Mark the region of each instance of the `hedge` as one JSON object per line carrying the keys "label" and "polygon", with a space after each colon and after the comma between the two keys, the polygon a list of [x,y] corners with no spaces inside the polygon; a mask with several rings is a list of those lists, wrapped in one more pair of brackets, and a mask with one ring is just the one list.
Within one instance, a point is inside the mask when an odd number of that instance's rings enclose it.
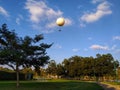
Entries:
{"label": "hedge", "polygon": [[[16,73],[14,72],[12,72],[0,71],[0,80],[16,80]],[[21,73],[19,73],[19,79],[21,80],[25,80],[25,74]]]}

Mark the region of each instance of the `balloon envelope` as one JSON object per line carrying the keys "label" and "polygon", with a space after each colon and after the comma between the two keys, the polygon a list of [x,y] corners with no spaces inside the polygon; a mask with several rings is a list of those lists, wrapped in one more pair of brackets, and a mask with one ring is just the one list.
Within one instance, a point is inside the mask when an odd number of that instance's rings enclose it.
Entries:
{"label": "balloon envelope", "polygon": [[62,26],[66,23],[65,22],[64,18],[59,18],[56,20],[56,24],[59,26]]}

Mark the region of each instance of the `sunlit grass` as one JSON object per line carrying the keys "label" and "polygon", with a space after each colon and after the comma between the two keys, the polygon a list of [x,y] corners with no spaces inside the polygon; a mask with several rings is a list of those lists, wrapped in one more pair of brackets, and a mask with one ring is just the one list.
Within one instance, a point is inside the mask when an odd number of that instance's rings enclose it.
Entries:
{"label": "sunlit grass", "polygon": [[120,85],[120,82],[104,82],[106,83],[114,85]]}

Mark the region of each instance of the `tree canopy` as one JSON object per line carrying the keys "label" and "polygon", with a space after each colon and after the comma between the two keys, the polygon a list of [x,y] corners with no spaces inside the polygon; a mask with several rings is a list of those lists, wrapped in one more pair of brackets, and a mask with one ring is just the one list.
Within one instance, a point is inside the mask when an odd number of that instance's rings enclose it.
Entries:
{"label": "tree canopy", "polygon": [[[95,79],[97,80],[101,77],[110,76],[114,76],[116,75],[115,71],[115,67],[117,69],[119,65],[119,63],[116,59],[115,61],[112,55],[108,53],[109,54],[96,54],[96,57],[88,57],[74,56],[67,59],[64,59],[62,63],[56,64],[56,62],[53,62],[51,66],[51,64],[49,65],[48,66],[47,70],[50,70],[54,68],[56,72],[56,75],[61,76],[67,78],[77,78],[82,79],[82,77],[88,76],[86,77],[93,78],[93,76],[95,81]],[[53,65],[55,66],[52,66]],[[54,73],[55,75],[55,72]]]}
{"label": "tree canopy", "polygon": [[6,24],[3,24],[1,28],[0,29],[0,64],[5,65],[7,65],[14,69],[17,73],[17,81],[19,78],[19,67],[21,66],[26,67],[30,67],[32,66],[36,68],[34,69],[39,69],[41,65],[42,66],[43,66],[49,62],[47,61],[51,58],[47,55],[46,49],[50,48],[52,44],[41,43],[41,40],[45,39],[44,38],[42,34],[37,35],[33,38],[29,36],[25,36],[24,38],[20,37],[16,34],[14,30],[10,30],[8,29]]}

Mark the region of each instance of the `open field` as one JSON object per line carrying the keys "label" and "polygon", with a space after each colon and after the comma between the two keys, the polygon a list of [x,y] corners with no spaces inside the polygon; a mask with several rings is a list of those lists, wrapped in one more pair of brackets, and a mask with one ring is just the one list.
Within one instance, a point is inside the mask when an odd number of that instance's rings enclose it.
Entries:
{"label": "open field", "polygon": [[18,88],[15,87],[16,83],[15,81],[0,81],[0,90],[104,90],[103,88],[95,83],[89,82],[72,81],[70,81],[72,80],[53,80],[45,82],[35,81],[21,81],[20,83],[20,87]]}

